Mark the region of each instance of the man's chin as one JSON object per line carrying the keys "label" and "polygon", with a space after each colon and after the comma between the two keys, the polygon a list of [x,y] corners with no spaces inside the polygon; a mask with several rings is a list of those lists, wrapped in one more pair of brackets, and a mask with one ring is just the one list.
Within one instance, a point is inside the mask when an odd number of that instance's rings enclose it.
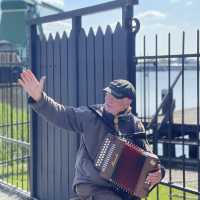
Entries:
{"label": "man's chin", "polygon": [[112,108],[111,110],[109,106],[105,106],[105,111],[109,113],[113,114]]}
{"label": "man's chin", "polygon": [[116,114],[113,110],[109,109],[108,109],[105,111],[113,115],[117,115]]}

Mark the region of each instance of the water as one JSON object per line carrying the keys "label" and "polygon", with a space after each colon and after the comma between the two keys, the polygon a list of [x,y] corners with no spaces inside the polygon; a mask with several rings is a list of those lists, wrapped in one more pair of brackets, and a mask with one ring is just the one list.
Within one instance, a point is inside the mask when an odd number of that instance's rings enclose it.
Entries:
{"label": "water", "polygon": [[[179,79],[173,91],[173,97],[175,100],[175,111],[183,109],[182,108],[183,105],[185,109],[197,107],[197,72],[193,70],[188,70],[184,72],[184,93],[183,95],[182,86],[182,75]],[[156,73],[152,71],[147,73],[146,72],[145,78],[146,76],[146,112],[147,116],[152,116],[156,111]],[[137,96],[137,110],[138,116],[144,116],[144,73],[142,72],[137,72],[136,76],[137,78],[136,92]],[[158,74],[158,108],[161,102],[161,91],[164,89],[168,89],[168,82],[169,80],[168,71],[159,71]],[[176,145],[176,155],[177,157],[183,155],[182,149],[182,145]],[[179,71],[171,71],[171,86],[174,81],[179,73]],[[189,156],[189,147],[187,144],[185,147],[185,151],[184,153],[187,159]],[[158,154],[161,155],[163,154],[162,144],[158,144]],[[183,104],[182,99],[184,99],[184,103]]]}
{"label": "water", "polygon": [[[197,72],[192,70],[188,70],[184,72],[184,93],[183,95],[182,88],[182,75],[179,79],[173,91],[173,96],[176,102],[176,105],[175,110],[181,110],[183,105],[185,109],[197,107]],[[146,73],[146,110],[147,116],[151,116],[155,113],[156,109],[156,73],[151,71],[151,72]],[[139,116],[143,116],[144,112],[144,77],[143,79],[144,73],[142,72],[137,72],[136,74],[137,80],[136,84],[137,104],[137,112]],[[158,74],[158,106],[160,105],[161,101],[161,91],[164,89],[168,89],[168,83],[169,79],[168,75],[168,71],[159,71]],[[170,76],[171,78],[171,86],[180,71],[172,71]],[[183,104],[182,99],[184,99],[184,103]]]}

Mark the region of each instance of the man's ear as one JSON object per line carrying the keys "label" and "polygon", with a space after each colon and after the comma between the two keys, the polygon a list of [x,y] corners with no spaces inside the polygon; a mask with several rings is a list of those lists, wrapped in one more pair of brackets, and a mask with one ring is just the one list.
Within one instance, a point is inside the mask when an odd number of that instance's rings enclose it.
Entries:
{"label": "man's ear", "polygon": [[130,98],[126,98],[126,103],[127,105],[131,105],[132,101]]}
{"label": "man's ear", "polygon": [[127,98],[126,99],[125,97],[124,102],[125,107],[129,107],[131,105],[132,101],[131,99]]}

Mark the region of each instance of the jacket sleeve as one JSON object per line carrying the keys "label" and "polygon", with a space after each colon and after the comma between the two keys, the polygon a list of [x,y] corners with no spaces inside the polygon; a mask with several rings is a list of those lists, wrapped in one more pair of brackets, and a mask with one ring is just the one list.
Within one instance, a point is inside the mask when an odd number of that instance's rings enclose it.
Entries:
{"label": "jacket sleeve", "polygon": [[34,101],[31,97],[29,97],[28,102],[29,104],[35,112],[44,118],[44,119],[60,128],[76,132],[83,132],[84,120],[85,119],[87,119],[86,114],[86,107],[78,107],[78,108],[70,106],[65,106],[60,104],[56,102],[51,98],[47,96],[45,92],[43,92],[42,97],[38,102]]}

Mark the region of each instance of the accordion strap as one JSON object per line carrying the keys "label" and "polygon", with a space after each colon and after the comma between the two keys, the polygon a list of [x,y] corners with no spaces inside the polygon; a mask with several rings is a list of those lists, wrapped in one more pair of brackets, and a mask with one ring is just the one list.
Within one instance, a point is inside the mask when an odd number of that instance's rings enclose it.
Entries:
{"label": "accordion strap", "polygon": [[[114,135],[117,135],[115,134],[116,132],[118,136],[121,136],[122,135],[120,131],[114,127],[109,124],[111,123],[107,123],[109,122],[103,117],[103,112],[102,108],[103,109],[101,105],[100,106],[98,109],[95,105],[92,106],[88,106],[88,108],[94,112],[104,123],[111,131],[110,133]],[[141,131],[137,132],[134,132],[133,134],[133,132],[125,134],[124,132],[123,135],[123,136],[127,137],[131,136],[132,138],[139,139],[147,139],[145,131]],[[134,121],[133,122],[134,124]]]}
{"label": "accordion strap", "polygon": [[113,135],[116,131],[114,127],[110,125],[111,124],[107,122],[103,116],[103,106],[101,105],[100,104],[98,109],[95,105],[91,105],[93,106],[88,106],[88,108],[96,114],[103,122],[111,131],[113,133]]}

